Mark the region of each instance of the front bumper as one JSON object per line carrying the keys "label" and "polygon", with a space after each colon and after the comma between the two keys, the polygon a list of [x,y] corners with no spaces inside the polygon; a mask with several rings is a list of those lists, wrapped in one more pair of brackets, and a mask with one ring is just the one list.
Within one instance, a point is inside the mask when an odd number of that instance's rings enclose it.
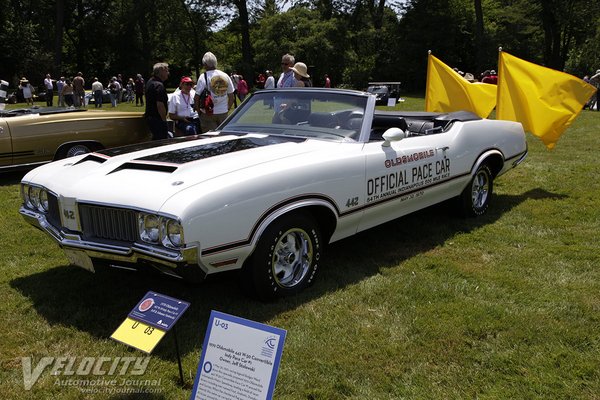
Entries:
{"label": "front bumper", "polygon": [[79,234],[62,230],[52,225],[43,214],[21,206],[19,212],[27,222],[45,232],[57,242],[62,249],[82,251],[92,259],[104,260],[114,263],[124,263],[129,264],[148,263],[156,267],[161,271],[169,274],[169,270],[172,270],[170,274],[178,276],[183,275],[177,272],[184,267],[192,266],[200,271],[197,246],[191,246],[176,250],[164,248],[159,248],[134,242],[131,246],[124,246],[95,242],[85,241]]}

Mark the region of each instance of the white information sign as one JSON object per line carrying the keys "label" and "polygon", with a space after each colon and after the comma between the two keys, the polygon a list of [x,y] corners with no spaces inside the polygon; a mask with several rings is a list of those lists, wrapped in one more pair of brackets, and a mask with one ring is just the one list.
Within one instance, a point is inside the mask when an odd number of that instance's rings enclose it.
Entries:
{"label": "white information sign", "polygon": [[222,313],[212,310],[192,393],[190,400],[253,400],[272,399],[286,334],[285,330]]}

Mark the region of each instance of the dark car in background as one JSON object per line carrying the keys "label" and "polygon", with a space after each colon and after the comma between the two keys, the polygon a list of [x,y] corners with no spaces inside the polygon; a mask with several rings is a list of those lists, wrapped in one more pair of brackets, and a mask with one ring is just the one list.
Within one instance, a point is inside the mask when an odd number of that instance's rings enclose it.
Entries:
{"label": "dark car in background", "polygon": [[375,95],[376,97],[376,105],[387,105],[390,95],[389,88],[386,86],[380,85],[382,86],[369,86],[367,90],[367,92],[368,92]]}
{"label": "dark car in background", "polygon": [[[107,88],[102,91],[103,92],[102,97],[102,103],[110,105],[111,103],[110,92]],[[86,101],[86,104],[95,104],[95,100],[93,92],[86,92],[85,97]]]}

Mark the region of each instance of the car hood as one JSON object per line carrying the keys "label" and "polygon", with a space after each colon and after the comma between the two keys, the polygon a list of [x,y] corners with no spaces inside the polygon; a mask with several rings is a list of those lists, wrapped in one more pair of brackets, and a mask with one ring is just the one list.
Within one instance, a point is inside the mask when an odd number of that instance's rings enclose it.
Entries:
{"label": "car hood", "polygon": [[252,134],[243,136],[220,136],[152,142],[112,149],[57,161],[35,169],[24,177],[23,181],[41,185],[58,195],[84,201],[153,210],[159,210],[168,199],[177,193],[191,187],[217,178],[224,179],[237,173],[247,176],[258,173],[252,171],[252,167],[261,166],[260,171],[269,171],[264,166],[286,157],[286,162],[293,162],[294,157],[305,157],[307,153],[322,151],[340,143],[300,138]]}

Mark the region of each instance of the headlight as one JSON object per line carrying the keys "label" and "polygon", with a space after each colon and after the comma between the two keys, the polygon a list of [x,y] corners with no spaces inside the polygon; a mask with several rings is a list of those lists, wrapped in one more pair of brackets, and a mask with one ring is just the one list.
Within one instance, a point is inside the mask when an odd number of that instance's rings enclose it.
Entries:
{"label": "headlight", "polygon": [[39,187],[31,186],[27,184],[21,184],[21,194],[25,207],[44,213],[48,213],[49,209],[48,193],[46,189]]}
{"label": "headlight", "polygon": [[49,210],[48,193],[45,189],[41,189],[39,195],[39,204],[41,206],[37,208],[42,212],[48,212]]}
{"label": "headlight", "polygon": [[29,197],[29,185],[25,184],[23,184],[21,188],[21,192],[23,200],[24,205],[28,208],[33,208],[33,206]]}
{"label": "headlight", "polygon": [[140,214],[139,219],[139,230],[140,238],[144,241],[150,243],[157,244],[159,241],[159,231],[160,223],[158,215],[148,214]]}
{"label": "headlight", "polygon": [[39,210],[40,208],[40,198],[39,200],[40,188],[38,187],[30,186],[29,189],[29,198],[31,203],[33,207],[34,208]]}
{"label": "headlight", "polygon": [[181,247],[183,244],[183,229],[181,225],[177,220],[167,219],[165,223],[163,237],[163,245],[170,247]]}

